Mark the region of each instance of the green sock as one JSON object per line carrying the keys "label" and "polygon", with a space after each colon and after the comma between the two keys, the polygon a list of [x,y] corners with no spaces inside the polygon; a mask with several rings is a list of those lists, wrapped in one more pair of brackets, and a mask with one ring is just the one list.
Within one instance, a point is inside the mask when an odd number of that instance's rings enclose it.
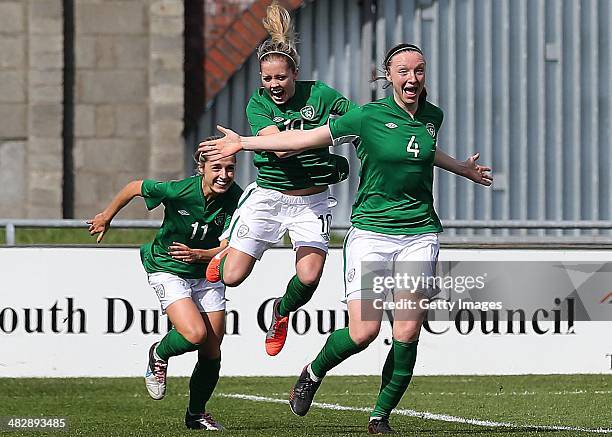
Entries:
{"label": "green sock", "polygon": [[189,390],[190,394],[189,403],[189,412],[193,414],[205,413],[206,403],[210,398],[215,388],[219,378],[219,374],[221,358],[219,358],[198,361],[195,366],[189,382]]}
{"label": "green sock", "polygon": [[375,407],[370,417],[375,417],[388,418],[392,410],[397,406],[408,387],[411,380],[416,360],[418,340],[410,343],[401,342],[393,339],[393,343],[386,360],[383,370],[381,387]]}
{"label": "green sock", "polygon": [[283,296],[279,305],[279,312],[281,316],[288,316],[290,312],[294,311],[307,303],[311,299],[318,284],[314,285],[304,285],[299,279],[297,275],[294,275],[288,283],[285,294]]}
{"label": "green sock", "polygon": [[173,327],[163,338],[158,345],[156,349],[156,352],[160,359],[167,361],[171,357],[181,355],[187,352],[198,350],[198,345],[190,342],[186,339]]}
{"label": "green sock", "polygon": [[325,344],[315,359],[310,365],[315,377],[323,377],[330,370],[349,357],[365,349],[368,346],[359,346],[350,337],[348,328],[344,328],[335,331],[329,335]]}
{"label": "green sock", "polygon": [[226,256],[224,256],[221,260],[219,264],[219,273],[221,281],[222,283],[223,281],[223,270],[226,258],[228,257]]}

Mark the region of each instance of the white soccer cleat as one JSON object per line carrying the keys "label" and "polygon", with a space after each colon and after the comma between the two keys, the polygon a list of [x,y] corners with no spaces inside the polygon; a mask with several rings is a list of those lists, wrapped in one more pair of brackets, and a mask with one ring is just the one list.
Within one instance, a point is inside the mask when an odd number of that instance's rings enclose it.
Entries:
{"label": "white soccer cleat", "polygon": [[155,352],[158,342],[156,342],[150,347],[148,363],[144,379],[146,388],[151,398],[155,400],[162,400],[165,396],[166,388],[167,362],[160,359]]}

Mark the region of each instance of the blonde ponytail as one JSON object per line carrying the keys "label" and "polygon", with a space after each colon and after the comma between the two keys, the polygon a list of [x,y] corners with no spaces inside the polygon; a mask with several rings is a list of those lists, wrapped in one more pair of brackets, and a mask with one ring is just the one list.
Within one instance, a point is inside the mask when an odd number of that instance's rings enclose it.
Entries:
{"label": "blonde ponytail", "polygon": [[272,56],[276,55],[288,58],[293,69],[297,70],[299,63],[299,56],[296,49],[297,37],[289,12],[278,4],[276,0],[268,7],[266,16],[262,21],[264,27],[271,37],[259,46],[258,51],[258,57],[261,62],[268,59],[268,56]]}

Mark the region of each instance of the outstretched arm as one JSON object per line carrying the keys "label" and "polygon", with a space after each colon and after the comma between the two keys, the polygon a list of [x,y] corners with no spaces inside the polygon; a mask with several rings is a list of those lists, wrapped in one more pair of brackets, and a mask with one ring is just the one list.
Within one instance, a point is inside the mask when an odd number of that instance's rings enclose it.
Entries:
{"label": "outstretched arm", "polygon": [[90,235],[99,234],[96,241],[100,243],[109,227],[112,220],[117,213],[135,197],[141,195],[142,180],[136,180],[129,183],[121,190],[104,210],[96,215],[93,219],[87,221],[86,223],[90,225],[89,230]]}
{"label": "outstretched arm", "polygon": [[299,152],[304,150],[320,148],[326,147],[332,144],[331,134],[328,126],[324,125],[311,130],[290,130],[271,135],[243,137],[231,130],[217,125],[218,130],[224,134],[222,139],[206,141],[199,144],[198,151],[203,153],[211,161],[233,155],[241,150],[262,151],[268,151],[275,152],[280,151]]}
{"label": "outstretched arm", "polygon": [[476,162],[479,158],[479,152],[471,156],[465,161],[460,161],[450,156],[438,148],[435,153],[434,165],[448,171],[471,180],[476,183],[487,186],[491,186],[493,178],[490,167],[478,165]]}
{"label": "outstretched arm", "polygon": [[[271,125],[260,130],[257,135],[260,136],[264,136],[276,134],[281,132],[276,125]],[[276,156],[282,159],[285,158],[296,155],[298,153],[300,153],[296,151],[290,152],[287,151],[285,152],[276,151],[278,152],[273,152]]]}

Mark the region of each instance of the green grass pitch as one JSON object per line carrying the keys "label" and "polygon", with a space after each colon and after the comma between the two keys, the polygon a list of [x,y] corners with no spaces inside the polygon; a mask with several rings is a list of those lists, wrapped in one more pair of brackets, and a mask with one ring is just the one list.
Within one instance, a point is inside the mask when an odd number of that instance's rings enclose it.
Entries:
{"label": "green grass pitch", "polygon": [[[398,408],[401,414],[393,414],[390,422],[400,435],[437,436],[482,436],[495,435],[518,436],[554,436],[603,435],[612,428],[612,375],[552,375],[548,376],[495,376],[415,377]],[[188,397],[188,378],[170,377],[166,400],[154,401],[148,398],[141,378],[0,379],[0,417],[18,417],[63,416],[69,420],[69,430],[55,435],[154,436],[192,435],[199,431],[189,431],[184,427],[183,419]],[[369,408],[374,404],[380,378],[372,376],[338,377],[328,376],[318,392],[315,401],[324,405],[313,406],[308,415],[302,418],[293,415],[285,401],[295,378],[279,377],[222,377],[208,408],[227,429],[226,434],[240,436],[316,436],[365,435]],[[46,435],[42,432],[11,432],[5,435]],[[415,412],[432,414],[421,417]],[[473,420],[487,421],[477,425]],[[493,426],[502,423],[506,426]]]}

